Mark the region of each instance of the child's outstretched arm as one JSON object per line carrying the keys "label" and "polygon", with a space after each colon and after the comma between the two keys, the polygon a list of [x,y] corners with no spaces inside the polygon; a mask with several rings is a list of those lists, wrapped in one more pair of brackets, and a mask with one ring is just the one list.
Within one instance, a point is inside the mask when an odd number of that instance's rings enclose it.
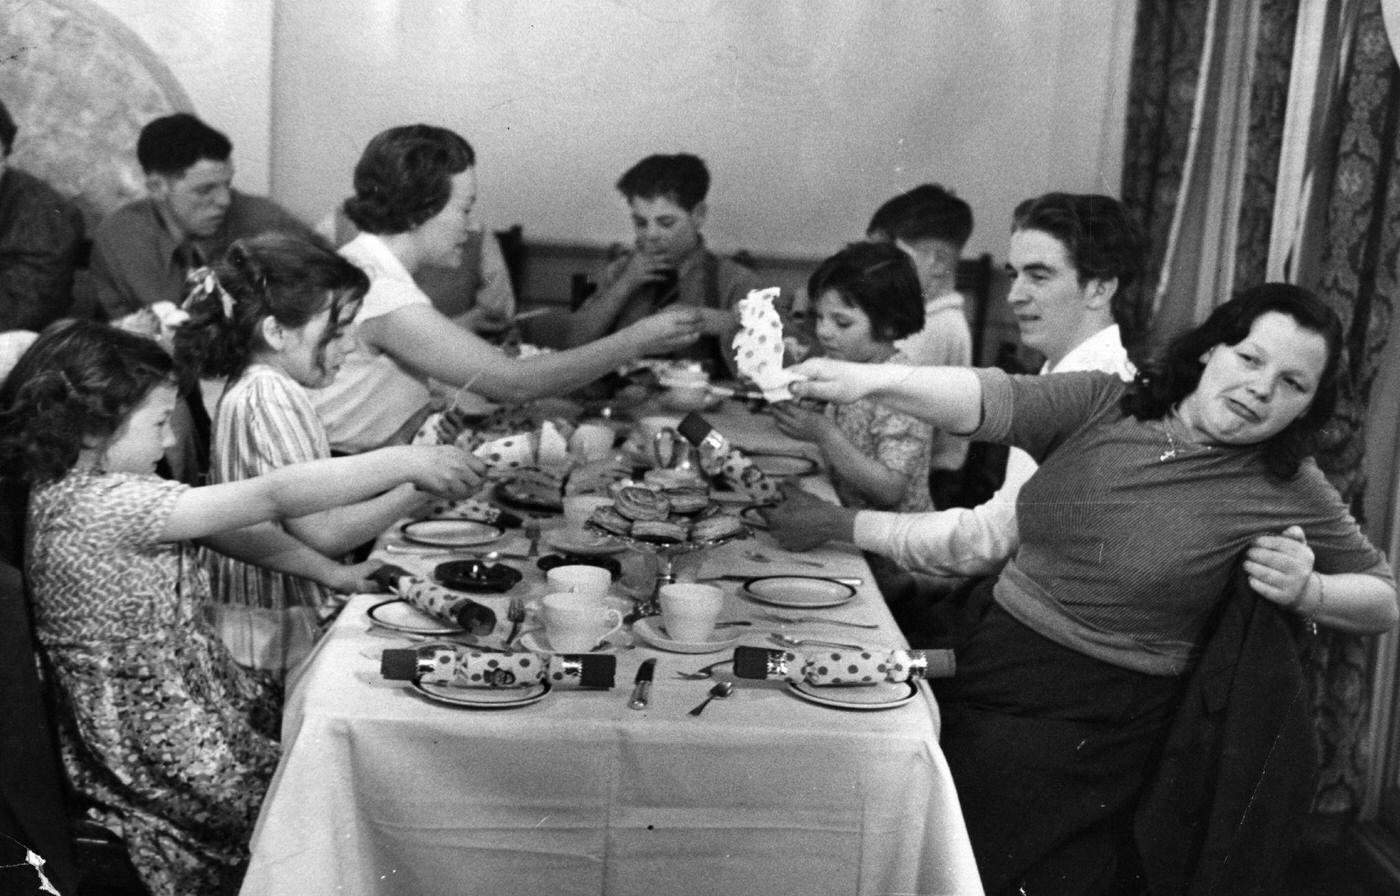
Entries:
{"label": "child's outstretched arm", "polygon": [[198,539],[203,546],[238,560],[277,572],[309,579],[337,592],[348,593],[379,590],[367,577],[371,564],[346,565],[314,549],[271,522],[264,522]]}
{"label": "child's outstretched arm", "polygon": [[407,481],[424,490],[450,499],[470,496],[481,483],[482,465],[467,452],[454,446],[405,446],[382,449],[355,456],[293,464],[254,478],[191,489],[181,495],[165,525],[162,540],[196,539],[269,520],[308,515],[325,509],[365,500]]}
{"label": "child's outstretched arm", "polygon": [[813,443],[819,447],[827,464],[845,484],[859,493],[871,506],[879,508],[892,507],[900,503],[909,484],[909,477],[886,466],[877,459],[861,452],[831,419],[791,402],[782,402],[773,406],[772,412],[779,429],[787,435]]}

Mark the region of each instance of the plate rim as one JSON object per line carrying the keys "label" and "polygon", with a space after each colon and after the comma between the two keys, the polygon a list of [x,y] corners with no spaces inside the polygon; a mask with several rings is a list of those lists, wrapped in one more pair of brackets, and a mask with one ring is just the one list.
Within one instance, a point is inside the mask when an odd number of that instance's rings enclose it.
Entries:
{"label": "plate rim", "polygon": [[[830,577],[805,575],[775,575],[751,577],[744,582],[741,589],[745,595],[757,601],[771,605],[792,608],[825,608],[843,605],[856,597],[858,590],[853,586]],[[750,589],[754,582],[773,579],[800,579],[824,581],[847,590],[847,595],[839,599],[817,603],[813,602],[794,603],[789,601],[776,600],[757,594]]]}
{"label": "plate rim", "polygon": [[762,457],[782,458],[792,460],[799,460],[808,465],[807,469],[799,472],[791,473],[770,473],[763,471],[767,475],[780,477],[789,476],[804,476],[813,475],[820,471],[820,466],[816,460],[805,454],[794,452],[770,451],[745,451],[746,456],[755,462],[755,466],[760,466],[757,459]]}
{"label": "plate rim", "polygon": [[431,629],[423,628],[410,628],[395,624],[381,619],[375,615],[375,611],[389,604],[400,603],[416,610],[409,602],[399,597],[394,597],[379,602],[368,608],[365,613],[374,625],[393,630],[412,634],[429,635],[438,635],[461,634],[466,633],[466,629],[442,621],[439,627]]}
{"label": "plate rim", "polygon": [[[410,683],[412,690],[432,702],[460,708],[477,709],[501,709],[516,708],[534,704],[542,700],[551,693],[552,687],[548,679],[541,680],[534,685],[528,686],[525,690],[532,690],[536,687],[540,688],[539,692],[512,701],[486,702],[463,700],[454,700],[429,690],[419,679],[415,678]],[[462,691],[470,692],[475,689],[463,688]]]}
{"label": "plate rim", "polygon": [[[504,536],[506,530],[499,525],[476,520],[444,519],[422,519],[407,521],[400,526],[399,531],[403,539],[418,545],[446,549],[475,547],[493,542]],[[456,541],[449,543],[442,540],[426,540],[420,537],[414,537],[410,531],[411,527],[427,523],[468,523],[490,529],[496,533],[488,538],[466,542]]]}
{"label": "plate rim", "polygon": [[445,582],[439,571],[444,566],[461,563],[480,563],[481,559],[473,558],[460,558],[452,560],[447,560],[437,564],[433,568],[431,576],[433,581],[437,584],[455,591],[473,594],[503,594],[513,589],[524,580],[524,572],[514,566],[502,561],[498,563],[500,567],[511,570],[516,576],[507,588],[488,587],[478,588],[462,588]]}
{"label": "plate rim", "polygon": [[[652,620],[661,618],[657,617],[643,617],[634,622],[632,628],[634,635],[638,635],[650,646],[670,652],[693,654],[699,654],[719,652],[737,644],[745,632],[737,631],[730,637],[710,642],[703,642],[704,650],[701,642],[683,642],[661,636],[654,628]],[[667,645],[682,645],[697,649],[683,649]],[[639,634],[638,629],[644,625],[646,631]]]}
{"label": "plate rim", "polygon": [[871,711],[891,709],[906,705],[918,695],[917,683],[910,681],[900,682],[909,688],[909,693],[894,700],[880,703],[854,703],[825,699],[821,696],[799,687],[799,682],[787,681],[787,688],[791,693],[807,702],[831,708],[861,711]]}
{"label": "plate rim", "polygon": [[[544,653],[554,656],[564,655],[563,651],[558,651],[541,643],[539,637],[543,632],[543,628],[535,628],[521,634],[518,640],[523,647],[527,639],[536,646],[526,648],[532,651]],[[610,653],[616,651],[619,646],[610,639],[613,635],[609,635],[609,639],[604,639],[605,646],[601,650],[589,651],[589,653]]]}

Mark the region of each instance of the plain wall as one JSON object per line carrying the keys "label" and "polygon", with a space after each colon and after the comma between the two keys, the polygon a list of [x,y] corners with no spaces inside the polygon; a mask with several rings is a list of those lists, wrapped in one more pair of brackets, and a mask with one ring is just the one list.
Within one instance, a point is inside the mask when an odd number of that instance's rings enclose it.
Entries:
{"label": "plain wall", "polygon": [[1117,193],[1134,4],[1110,0],[890,0],[886,2],[722,2],[718,0],[535,0],[303,0],[274,6],[272,191],[295,212],[315,221],[349,192],[353,164],[371,135],[392,125],[423,121],[457,129],[479,152],[480,207],[488,227],[522,223],[526,240],[601,245],[631,238],[624,205],[611,186],[626,167],[648,152],[692,151],[707,159],[714,177],[706,233],[715,248],[808,258],[823,257],[859,235],[875,206],[898,190],[929,179],[950,185],[972,204],[979,223],[967,253],[1004,257],[1008,219],[1017,200],[1052,189]]}

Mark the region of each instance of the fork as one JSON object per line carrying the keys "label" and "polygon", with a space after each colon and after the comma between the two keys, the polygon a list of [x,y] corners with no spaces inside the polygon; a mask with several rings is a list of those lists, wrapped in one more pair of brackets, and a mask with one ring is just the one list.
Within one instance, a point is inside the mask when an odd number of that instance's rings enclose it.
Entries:
{"label": "fork", "polygon": [[827,624],[874,630],[879,628],[879,624],[866,624],[817,616],[805,616],[791,617],[765,611],[759,614],[764,620],[788,624]]}
{"label": "fork", "polygon": [[513,645],[519,633],[520,626],[526,617],[524,603],[519,596],[510,598],[507,609],[507,619],[512,623],[509,635],[505,642],[505,646],[509,647]]}
{"label": "fork", "polygon": [[775,633],[769,636],[771,640],[786,647],[823,646],[835,649],[862,650],[863,646],[815,639],[796,639]]}

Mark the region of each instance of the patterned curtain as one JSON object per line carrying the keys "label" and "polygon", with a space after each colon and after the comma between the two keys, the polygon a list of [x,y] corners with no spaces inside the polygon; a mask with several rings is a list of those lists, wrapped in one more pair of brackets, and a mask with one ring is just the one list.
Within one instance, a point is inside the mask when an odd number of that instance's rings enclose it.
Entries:
{"label": "patterned curtain", "polygon": [[[1320,186],[1326,191],[1326,222],[1318,282],[1302,284],[1316,290],[1341,316],[1348,333],[1347,359],[1354,390],[1338,419],[1331,443],[1319,456],[1319,462],[1359,515],[1365,480],[1362,464],[1364,421],[1400,287],[1400,91],[1400,69],[1385,32],[1380,0],[1364,0],[1359,7],[1341,99],[1341,126],[1331,153],[1331,182]],[[1367,770],[1361,734],[1366,720],[1369,676],[1368,640],[1324,631],[1307,650],[1315,711],[1324,752],[1323,780],[1316,807],[1324,811],[1348,811],[1358,807]]]}
{"label": "patterned curtain", "polygon": [[[1321,244],[1303,247],[1317,262],[1300,261],[1301,284],[1316,291],[1341,313],[1349,331],[1348,362],[1355,381],[1354,391],[1318,460],[1360,516],[1363,414],[1387,335],[1400,272],[1400,174],[1394,161],[1399,155],[1400,75],[1386,38],[1378,0],[1359,0],[1360,14],[1335,20],[1354,25],[1339,110],[1322,112],[1328,121],[1341,121],[1312,170],[1325,180],[1314,185],[1327,220],[1318,230]],[[1188,324],[1228,297],[1164,294],[1155,316],[1150,312],[1178,210],[1193,131],[1204,55],[1221,50],[1206,41],[1223,9],[1218,0],[1139,0],[1124,161],[1123,200],[1139,214],[1151,240],[1151,253],[1139,311],[1143,318],[1153,317],[1152,342],[1171,337],[1166,329]],[[1268,0],[1260,4],[1249,40],[1254,52],[1244,180],[1238,194],[1237,238],[1230,257],[1217,260],[1231,267],[1235,284],[1245,287],[1265,280],[1295,29],[1299,0]],[[1325,767],[1315,808],[1332,813],[1357,808],[1367,770],[1361,750],[1368,692],[1367,639],[1326,632],[1305,647],[1305,657]]]}

